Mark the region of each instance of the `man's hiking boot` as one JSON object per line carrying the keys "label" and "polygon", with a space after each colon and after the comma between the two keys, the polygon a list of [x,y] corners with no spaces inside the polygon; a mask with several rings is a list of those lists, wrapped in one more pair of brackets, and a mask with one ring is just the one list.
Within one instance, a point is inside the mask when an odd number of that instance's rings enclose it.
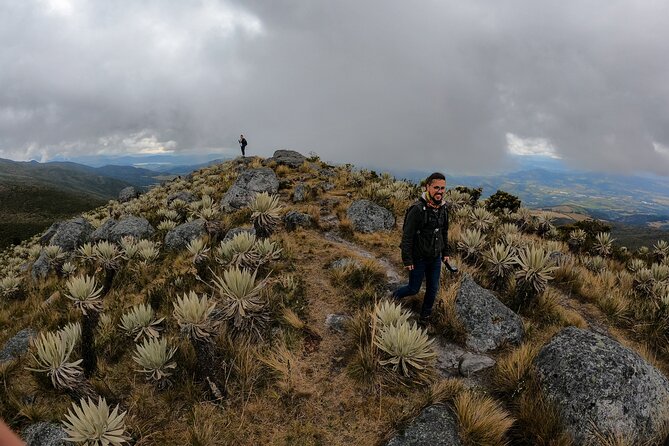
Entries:
{"label": "man's hiking boot", "polygon": [[419,318],[418,323],[419,327],[420,327],[426,331],[428,335],[433,335],[435,332],[434,324],[433,326],[431,319],[431,316],[426,316],[428,317],[423,317]]}

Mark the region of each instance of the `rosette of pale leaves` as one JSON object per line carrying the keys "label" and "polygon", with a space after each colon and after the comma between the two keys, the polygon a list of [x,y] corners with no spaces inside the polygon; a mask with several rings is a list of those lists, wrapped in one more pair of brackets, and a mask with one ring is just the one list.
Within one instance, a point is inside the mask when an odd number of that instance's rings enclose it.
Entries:
{"label": "rosette of pale leaves", "polygon": [[7,298],[12,298],[18,294],[20,289],[21,283],[22,282],[20,277],[11,275],[13,276],[7,276],[0,280],[0,296]]}
{"label": "rosette of pale leaves", "polygon": [[501,243],[497,243],[485,252],[483,256],[487,267],[488,272],[494,282],[500,285],[510,277],[517,261],[513,248],[509,245],[505,245]]}
{"label": "rosette of pale leaves", "polygon": [[259,266],[270,262],[279,259],[281,255],[282,249],[278,247],[276,243],[267,239],[259,240],[254,244],[252,252],[252,257],[254,265]]}
{"label": "rosette of pale leaves", "polygon": [[538,295],[546,288],[548,281],[553,278],[552,273],[556,268],[552,263],[548,254],[542,248],[531,245],[519,251],[516,261],[520,268],[516,273],[516,278],[520,284],[526,285],[532,288]]}
{"label": "rosette of pale leaves", "polygon": [[415,324],[405,323],[394,324],[383,326],[377,333],[373,342],[384,354],[385,359],[379,360],[380,364],[384,366],[389,365],[395,372],[400,371],[404,377],[414,376],[427,368],[435,357],[435,353],[431,347],[433,340],[429,339],[425,331],[420,328]]}
{"label": "rosette of pale leaves", "polygon": [[633,285],[636,291],[645,296],[648,296],[652,294],[652,290],[656,282],[650,269],[644,268],[637,271],[634,275]]}
{"label": "rosette of pale leaves", "polygon": [[233,321],[235,327],[240,327],[244,320],[263,310],[265,302],[261,296],[261,292],[265,285],[265,280],[256,284],[256,274],[235,266],[223,272],[223,276],[220,277],[214,274],[214,284],[223,300],[223,314],[225,318]]}
{"label": "rosette of pale leaves", "polygon": [[146,264],[151,263],[157,259],[159,255],[159,249],[157,244],[151,241],[147,240],[140,240],[137,245],[137,254],[140,259],[142,263]]}
{"label": "rosette of pale leaves", "polygon": [[569,233],[568,244],[576,249],[580,249],[584,244],[587,238],[587,234],[584,230],[580,229],[575,229]]}
{"label": "rosette of pale leaves", "polygon": [[74,348],[79,341],[81,337],[81,324],[78,322],[74,323],[68,323],[62,328],[58,330],[57,334],[64,338],[69,348]]}
{"label": "rosette of pale leaves", "polygon": [[190,241],[186,247],[188,251],[192,256],[192,260],[195,265],[204,261],[208,258],[208,253],[210,249],[207,245],[207,242],[205,238],[198,238]]}
{"label": "rosette of pale leaves", "polygon": [[107,270],[117,270],[120,266],[120,260],[122,255],[118,248],[115,244],[105,241],[100,241],[95,246],[95,255],[97,260],[102,267]]}
{"label": "rosette of pale leaves", "polygon": [[653,277],[656,282],[662,283],[666,283],[669,279],[669,266],[661,264],[653,263],[650,268]]}
{"label": "rosette of pale leaves", "polygon": [[591,272],[599,273],[606,269],[607,266],[606,261],[603,257],[599,256],[595,256],[586,260],[586,266]]}
{"label": "rosette of pale leaves", "polygon": [[531,231],[534,227],[536,223],[536,219],[535,218],[528,209],[524,207],[520,207],[517,211],[513,216],[516,220],[516,222],[522,231]]}
{"label": "rosette of pale leaves", "polygon": [[397,303],[388,300],[384,300],[375,305],[374,311],[374,316],[379,327],[383,327],[387,325],[400,324],[408,322],[410,315],[402,306]]}
{"label": "rosette of pale leaves", "polygon": [[42,249],[41,245],[37,244],[28,248],[28,258],[33,261],[37,259],[40,255],[42,251]]}
{"label": "rosette of pale leaves", "polygon": [[161,231],[169,231],[177,227],[177,222],[176,222],[172,220],[163,220],[158,224],[157,229]]}
{"label": "rosette of pale leaves", "polygon": [[481,252],[485,246],[486,238],[479,229],[474,229],[468,228],[463,231],[460,236],[460,239],[457,244],[459,250],[463,252],[465,259],[476,261],[480,256]]}
{"label": "rosette of pale leaves", "polygon": [[85,262],[93,263],[96,259],[96,253],[95,246],[87,242],[78,248],[77,253],[78,257],[82,259]]}
{"label": "rosette of pale leaves", "polygon": [[157,319],[153,310],[149,305],[144,304],[140,304],[135,306],[127,313],[122,316],[119,326],[130,336],[135,336],[134,338],[135,342],[143,336],[151,338],[159,338],[161,327],[158,325],[165,319],[163,318]]}
{"label": "rosette of pale leaves", "polygon": [[638,271],[647,267],[647,265],[645,261],[641,259],[634,258],[629,260],[627,264],[627,268],[631,273],[635,273]]}
{"label": "rosette of pale leaves", "polygon": [[122,252],[122,256],[128,261],[132,260],[137,254],[138,250],[138,246],[137,242],[134,237],[130,236],[125,236],[121,238],[120,244]]}
{"label": "rosette of pale leaves", "polygon": [[70,335],[63,332],[47,332],[45,333],[40,333],[37,338],[33,341],[34,352],[31,352],[31,356],[36,364],[36,368],[27,368],[28,370],[46,373],[50,378],[54,388],[61,389],[74,389],[80,384],[83,371],[80,365],[82,359],[71,362],[70,357],[76,342]]}
{"label": "rosette of pale leaves", "polygon": [[118,413],[118,405],[111,411],[104,398],[99,397],[97,405],[90,398],[81,400],[78,406],[75,402],[66,416],[66,421],[62,421],[68,436],[66,440],[91,446],[115,446],[127,443],[130,438],[125,435],[125,428],[124,419],[126,412]]}
{"label": "rosette of pale leaves", "polygon": [[200,299],[195,292],[191,292],[180,297],[177,297],[177,302],[174,303],[174,310],[173,314],[182,332],[186,333],[189,338],[197,342],[203,342],[209,340],[216,330],[216,322],[212,319],[211,314],[217,304],[209,300],[207,296],[202,296]]}
{"label": "rosette of pale leaves", "polygon": [[609,233],[599,232],[595,237],[596,241],[593,245],[593,249],[594,249],[596,253],[602,256],[607,256],[611,254],[612,246],[614,239],[611,238],[611,234]]}
{"label": "rosette of pale leaves", "polygon": [[657,257],[657,258],[661,260],[667,257],[669,257],[669,244],[667,241],[663,240],[659,240],[654,246],[653,244],[653,252]]}
{"label": "rosette of pale leaves", "polygon": [[102,291],[102,287],[96,288],[97,284],[95,278],[87,275],[72,277],[67,281],[66,286],[68,290],[67,298],[73,301],[74,305],[81,310],[84,315],[87,315],[88,311],[99,312],[102,310],[102,300],[100,297]]}
{"label": "rosette of pale leaves", "polygon": [[479,230],[483,232],[487,231],[491,226],[495,223],[496,219],[494,215],[483,207],[475,207],[471,210],[470,217],[470,223],[472,227]]}
{"label": "rosette of pale leaves", "polygon": [[256,241],[255,235],[245,231],[237,234],[231,239],[227,241],[222,241],[216,251],[216,260],[223,265],[229,264],[248,267],[254,265],[255,257],[254,248]]}
{"label": "rosette of pale leaves", "polygon": [[77,269],[76,265],[68,261],[69,262],[66,262],[62,265],[61,270],[64,276],[68,277],[75,273]]}
{"label": "rosette of pale leaves", "polygon": [[145,339],[141,345],[137,344],[133,360],[142,368],[137,371],[147,374],[147,379],[160,382],[171,376],[171,370],[176,369],[176,363],[170,361],[176,351],[176,347],[169,347],[165,338],[161,339]]}
{"label": "rosette of pale leaves", "polygon": [[266,192],[262,192],[257,194],[248,206],[252,212],[251,218],[255,229],[259,237],[264,238],[273,233],[276,226],[280,220],[279,212],[281,208],[278,195],[270,195]]}
{"label": "rosette of pale leaves", "polygon": [[64,258],[65,254],[60,246],[56,245],[50,245],[43,248],[48,261],[51,265],[55,264],[59,262]]}
{"label": "rosette of pale leaves", "polygon": [[471,201],[471,197],[468,193],[459,191],[455,189],[449,189],[444,195],[444,201],[448,204],[450,208],[457,212],[460,209],[467,206]]}

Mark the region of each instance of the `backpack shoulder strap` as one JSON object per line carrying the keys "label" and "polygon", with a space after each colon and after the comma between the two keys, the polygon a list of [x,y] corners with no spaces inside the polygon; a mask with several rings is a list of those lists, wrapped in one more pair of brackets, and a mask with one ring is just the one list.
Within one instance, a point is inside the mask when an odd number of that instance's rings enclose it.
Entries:
{"label": "backpack shoulder strap", "polygon": [[414,207],[418,207],[420,209],[422,218],[421,219],[421,224],[419,229],[418,230],[422,229],[426,224],[427,222],[427,218],[426,205],[420,200],[416,200],[413,204],[408,207],[405,213],[405,221],[409,213]]}

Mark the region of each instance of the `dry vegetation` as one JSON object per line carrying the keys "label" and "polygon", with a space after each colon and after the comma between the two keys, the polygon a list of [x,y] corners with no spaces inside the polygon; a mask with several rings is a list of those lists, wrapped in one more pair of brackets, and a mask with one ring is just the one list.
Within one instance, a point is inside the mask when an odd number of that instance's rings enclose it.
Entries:
{"label": "dry vegetation", "polygon": [[[124,240],[118,245],[100,243],[81,247],[74,256],[39,246],[36,238],[1,254],[0,265],[0,345],[26,326],[41,333],[26,356],[0,364],[0,416],[18,430],[36,421],[65,422],[71,438],[86,438],[96,419],[110,419],[106,440],[120,445],[128,438],[137,445],[194,444],[374,445],[383,443],[432,403],[450,406],[460,424],[460,435],[466,445],[570,445],[553,408],[541,398],[531,363],[543,344],[563,326],[602,327],[666,372],[669,356],[669,247],[662,243],[621,260],[612,258],[611,238],[598,233],[586,251],[584,234],[575,233],[560,241],[549,219],[526,211],[492,213],[462,192],[450,191],[451,217],[450,241],[455,262],[524,318],[527,337],[522,345],[496,352],[497,367],[472,389],[456,378],[443,379],[434,369],[433,336],[416,326],[410,310],[385,304],[387,272],[377,259],[383,259],[400,270],[399,231],[358,235],[345,214],[352,199],[364,197],[391,209],[399,220],[417,192],[417,186],[348,166],[331,167],[314,158],[295,169],[272,164],[283,185],[277,197],[259,196],[249,208],[225,215],[217,205],[242,166],[235,161],[198,171],[188,180],[175,180],[125,204],[114,202],[83,216],[97,227],[110,215],[143,215],[159,230],[153,240]],[[464,332],[454,310],[459,278],[444,274],[434,313],[434,331],[455,342],[462,341]],[[178,252],[166,251],[160,243],[169,229],[197,217],[211,222],[209,235]],[[310,214],[315,227],[287,233],[280,225],[280,216],[292,210]],[[375,259],[362,259],[350,246],[324,237],[333,215],[339,218],[338,235],[374,254]],[[51,268],[45,280],[33,281],[23,265],[30,265],[45,251]],[[345,333],[332,333],[323,326],[327,315],[336,312],[351,316]],[[230,241],[221,241],[228,228],[254,225],[258,237],[240,234]],[[306,202],[292,203],[293,186],[301,182],[308,187]],[[195,202],[167,201],[168,194],[188,190],[198,198]],[[344,258],[358,260],[340,268],[329,268],[333,261]],[[334,183],[334,189],[324,191],[323,182]],[[250,167],[261,167],[261,159],[253,159]],[[600,444],[619,444],[607,437]]]}

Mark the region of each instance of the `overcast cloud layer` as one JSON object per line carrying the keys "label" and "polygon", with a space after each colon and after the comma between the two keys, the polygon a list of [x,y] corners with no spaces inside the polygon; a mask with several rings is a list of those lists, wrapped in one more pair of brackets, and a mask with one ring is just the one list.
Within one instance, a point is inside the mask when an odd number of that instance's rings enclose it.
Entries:
{"label": "overcast cloud layer", "polygon": [[604,0],[543,2],[533,0],[333,1],[164,1],[0,0],[0,158],[48,160],[58,155],[176,151],[220,151],[222,155],[237,154],[236,140],[242,131],[249,137],[249,153],[268,156],[278,147],[318,153],[323,159],[384,167],[431,168],[474,173],[496,170],[507,164],[507,153],[538,153],[562,158],[573,167],[625,172],[646,171],[669,175],[669,2]]}

